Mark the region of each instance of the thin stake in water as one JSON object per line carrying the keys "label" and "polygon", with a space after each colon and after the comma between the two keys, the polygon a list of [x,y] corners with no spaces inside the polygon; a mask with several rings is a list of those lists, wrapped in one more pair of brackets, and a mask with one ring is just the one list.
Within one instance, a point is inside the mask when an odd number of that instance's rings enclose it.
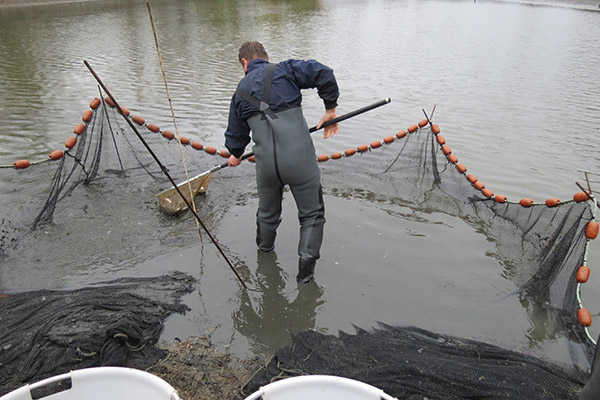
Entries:
{"label": "thin stake in water", "polygon": [[139,139],[159,166],[161,170],[169,180],[186,203],[188,208],[190,209],[195,217],[225,260],[236,276],[244,288],[248,289],[241,277],[227,257],[218,243],[206,227],[198,215],[193,209],[171,176],[162,162],[161,162],[145,140],[141,135],[131,120],[126,116],[116,100],[104,84],[88,62],[85,59],[83,62],[106,93],[113,102],[118,111],[124,118]]}

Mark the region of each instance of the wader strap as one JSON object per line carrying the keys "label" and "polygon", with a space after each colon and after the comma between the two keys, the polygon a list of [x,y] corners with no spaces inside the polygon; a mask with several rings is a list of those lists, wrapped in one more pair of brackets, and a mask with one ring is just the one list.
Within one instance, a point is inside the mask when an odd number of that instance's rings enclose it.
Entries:
{"label": "wader strap", "polygon": [[260,101],[239,88],[236,90],[236,94],[238,95],[255,107],[260,111],[262,115],[262,119],[265,119],[265,114],[269,115],[273,119],[277,119],[276,114],[269,107],[270,96],[272,79],[274,74],[275,64],[269,64],[265,80],[263,96],[264,100]]}

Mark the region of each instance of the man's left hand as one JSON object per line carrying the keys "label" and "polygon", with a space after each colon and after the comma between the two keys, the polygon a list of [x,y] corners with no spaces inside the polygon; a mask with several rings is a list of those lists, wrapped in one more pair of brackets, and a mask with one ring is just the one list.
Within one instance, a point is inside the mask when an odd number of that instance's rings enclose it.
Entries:
{"label": "man's left hand", "polygon": [[[332,108],[327,110],[317,125],[317,129],[320,129],[323,124],[324,123],[337,117],[336,108]],[[338,133],[338,123],[335,123],[324,128],[324,138],[326,139]]]}

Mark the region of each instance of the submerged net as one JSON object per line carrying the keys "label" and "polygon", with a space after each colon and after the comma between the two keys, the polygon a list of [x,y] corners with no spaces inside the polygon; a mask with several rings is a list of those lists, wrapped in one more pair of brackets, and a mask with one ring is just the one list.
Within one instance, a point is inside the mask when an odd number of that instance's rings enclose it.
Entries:
{"label": "submerged net", "polygon": [[[323,185],[334,197],[354,193],[392,205],[396,204],[425,212],[440,212],[461,218],[496,244],[494,257],[504,266],[503,276],[512,281],[522,303],[535,312],[547,313],[572,341],[591,360],[596,344],[587,327],[591,322],[590,312],[580,303],[581,285],[587,280],[585,268],[589,243],[594,234],[595,200],[579,194],[576,200],[535,204],[527,199],[514,202],[490,191],[460,163],[439,132],[437,125],[422,121],[388,137],[338,153],[320,156]],[[48,248],[60,248],[63,258],[78,259],[83,263],[97,261],[97,243],[101,243],[105,262],[127,261],[135,263],[178,243],[181,226],[159,211],[155,195],[159,190],[171,188],[166,177],[114,107],[96,98],[67,143],[64,153],[53,153],[49,160],[31,163],[22,161],[0,168],[0,179],[4,189],[0,194],[0,201],[11,206],[0,208],[2,230],[0,240],[0,276],[8,277],[22,260],[22,249],[47,243]],[[139,116],[129,115],[144,138],[177,182],[183,181],[186,175],[181,161],[183,152],[189,171],[204,171],[224,161],[228,153],[186,138],[174,139],[173,134],[145,121]],[[383,347],[394,345],[383,340],[405,336],[424,343],[417,349],[406,348],[406,356],[429,342],[444,341],[459,347],[458,339],[412,330],[385,327],[369,335],[361,331],[356,338],[371,337]],[[226,168],[212,179],[227,180],[227,187],[249,188],[253,183],[254,168]],[[226,212],[226,207],[215,206],[205,199],[195,202],[208,228]],[[445,348],[439,346],[429,358],[415,357],[411,367],[420,372],[419,362],[432,363],[447,356]],[[119,226],[128,226],[127,241],[107,233]],[[53,236],[53,227],[66,225],[70,238]],[[324,343],[319,348],[336,341],[327,336],[307,333],[313,339]],[[540,371],[538,361],[530,358],[532,374]],[[568,378],[568,387],[582,383],[576,378]],[[439,387],[449,385],[450,376],[436,383]],[[455,375],[456,380],[471,379],[475,376]],[[539,378],[541,383],[556,375],[552,370],[550,375]],[[227,190],[214,183],[210,191]],[[471,342],[463,341],[466,350],[474,348]],[[398,363],[400,359],[386,359],[380,362]],[[524,370],[515,369],[511,374],[520,375]],[[148,236],[157,240],[148,244]],[[495,368],[486,363],[486,371]],[[127,212],[114,213],[117,208]],[[339,375],[349,375],[338,369]]]}

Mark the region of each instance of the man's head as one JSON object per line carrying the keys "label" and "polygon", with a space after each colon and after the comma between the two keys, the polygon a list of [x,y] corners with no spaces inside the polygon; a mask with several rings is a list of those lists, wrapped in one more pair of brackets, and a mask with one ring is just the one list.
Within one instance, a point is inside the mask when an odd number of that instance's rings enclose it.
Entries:
{"label": "man's head", "polygon": [[249,62],[255,59],[263,59],[267,61],[269,60],[268,55],[262,44],[256,41],[249,41],[243,43],[240,48],[238,55],[239,61],[243,68],[245,74],[247,70],[247,66]]}

